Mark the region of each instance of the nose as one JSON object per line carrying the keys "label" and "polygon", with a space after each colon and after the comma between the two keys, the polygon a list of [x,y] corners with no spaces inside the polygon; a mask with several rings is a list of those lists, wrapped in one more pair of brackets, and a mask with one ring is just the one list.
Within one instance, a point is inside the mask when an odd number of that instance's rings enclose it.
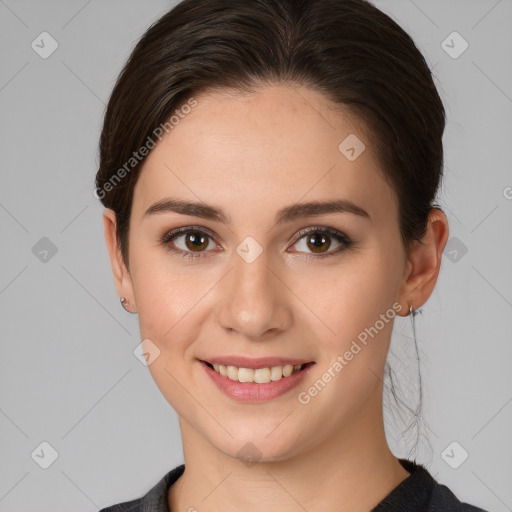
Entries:
{"label": "nose", "polygon": [[290,292],[277,271],[269,266],[269,259],[264,251],[257,259],[249,263],[235,253],[233,259],[233,267],[221,284],[221,295],[218,313],[218,319],[220,326],[231,334],[237,333],[241,337],[253,340],[262,340],[274,336],[290,327],[292,320],[292,314],[289,302]]}

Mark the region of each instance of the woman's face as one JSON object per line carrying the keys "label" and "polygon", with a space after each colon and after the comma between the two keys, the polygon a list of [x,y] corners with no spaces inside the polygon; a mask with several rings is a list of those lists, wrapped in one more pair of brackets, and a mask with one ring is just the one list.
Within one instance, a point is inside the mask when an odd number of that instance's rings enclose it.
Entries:
{"label": "woman's face", "polygon": [[[319,93],[303,88],[268,86],[251,95],[212,92],[195,96],[197,104],[159,143],[148,156],[134,191],[129,240],[131,284],[146,350],[158,354],[148,367],[163,395],[180,416],[182,426],[199,435],[213,447],[233,457],[250,441],[264,460],[284,459],[344,435],[347,441],[369,436],[361,425],[379,424],[382,377],[395,314],[406,302],[397,307],[408,263],[399,233],[397,200],[394,192],[382,177],[371,144],[363,132]],[[294,387],[276,397],[249,401],[225,394],[213,381],[202,361],[212,361],[229,356],[272,357],[313,362]],[[224,219],[200,215],[199,207],[190,214],[162,209],[153,214],[146,211],[154,204],[169,200],[198,203],[206,215],[213,209],[223,213]],[[303,208],[301,204],[345,201],[357,206],[351,211]],[[164,243],[160,240],[169,232],[188,227],[195,229]],[[328,229],[350,240],[347,244],[324,230]],[[317,227],[317,233],[300,234]]]}

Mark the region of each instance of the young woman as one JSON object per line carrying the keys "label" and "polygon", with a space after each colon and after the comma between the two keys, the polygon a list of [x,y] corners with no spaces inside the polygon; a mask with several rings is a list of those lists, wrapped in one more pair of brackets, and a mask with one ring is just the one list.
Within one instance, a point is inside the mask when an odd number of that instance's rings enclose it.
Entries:
{"label": "young woman", "polygon": [[119,77],[106,111],[100,146],[100,166],[96,179],[96,194],[105,207],[104,230],[117,290],[125,309],[138,315],[144,354],[153,379],[179,417],[185,462],[164,476],[144,497],[102,511],[319,511],[483,510],[462,502],[419,463],[394,457],[386,440],[382,412],[385,365],[395,317],[412,315],[428,300],[436,283],[448,234],[447,218],[434,201],[442,177],[445,112],[426,62],[409,36],[391,19],[365,0],[184,0],[155,23],[140,40]]}

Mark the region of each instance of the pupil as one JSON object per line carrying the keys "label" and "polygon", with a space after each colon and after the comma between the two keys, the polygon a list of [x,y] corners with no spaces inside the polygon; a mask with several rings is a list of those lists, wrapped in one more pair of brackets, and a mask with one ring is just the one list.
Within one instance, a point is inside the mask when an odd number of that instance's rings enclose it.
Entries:
{"label": "pupil", "polygon": [[[201,246],[205,246],[205,241],[206,237],[196,234],[189,234],[187,242],[187,246],[192,249],[198,249],[205,248]],[[190,247],[188,243],[189,239],[192,243]]]}
{"label": "pupil", "polygon": [[[327,240],[328,237],[323,236],[325,235],[318,234],[314,234],[309,237],[309,238],[308,242],[312,244],[312,250],[316,252],[323,252],[316,249],[322,249],[323,244],[328,244],[323,248],[328,249],[330,245],[330,244]],[[317,239],[317,242],[315,242],[315,239]]]}

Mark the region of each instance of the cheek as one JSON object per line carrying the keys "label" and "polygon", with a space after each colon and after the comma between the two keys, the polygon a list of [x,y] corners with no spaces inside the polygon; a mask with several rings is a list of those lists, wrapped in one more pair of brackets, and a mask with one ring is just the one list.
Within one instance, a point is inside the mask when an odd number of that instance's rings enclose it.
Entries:
{"label": "cheek", "polygon": [[134,269],[133,277],[137,303],[141,339],[149,339],[158,355],[148,366],[151,376],[167,401],[181,416],[187,417],[187,411],[190,407],[190,396],[182,391],[189,386],[196,364],[190,365],[190,358],[194,355],[190,351],[193,346],[193,341],[200,338],[204,303],[200,300],[212,285],[209,281],[191,272],[184,274],[176,264],[171,267],[169,263],[170,259],[162,260],[161,256],[151,257],[148,250],[145,254],[134,255],[132,268]]}
{"label": "cheek", "polygon": [[146,249],[134,247],[132,257],[132,276],[136,297],[140,328],[142,338],[150,338],[162,351],[177,350],[176,344],[170,341],[182,339],[176,335],[183,329],[182,325],[187,324],[183,320],[188,318],[199,298],[207,290],[201,291],[208,284],[199,278],[193,279],[193,272],[183,272],[177,264],[172,264],[171,256],[159,248],[150,247]]}
{"label": "cheek", "polygon": [[391,308],[396,299],[399,286],[399,266],[396,258],[384,257],[378,247],[361,249],[347,257],[343,257],[335,264],[318,264],[304,267],[304,271],[296,274],[288,283],[296,295],[302,299],[303,303],[297,303],[308,323],[318,325],[317,333],[329,343],[340,348],[366,328],[372,325]]}
{"label": "cheek", "polygon": [[[320,361],[317,378],[325,382],[334,382],[325,387],[316,403],[338,403],[332,418],[334,422],[351,413],[356,405],[362,403],[382,377],[397,308],[395,304],[399,270],[399,265],[380,256],[379,250],[360,251],[349,260],[335,267],[305,273],[294,283],[294,290],[300,297],[304,297],[309,308],[304,307],[306,323],[317,325],[315,332]],[[309,384],[315,386],[314,381]]]}

